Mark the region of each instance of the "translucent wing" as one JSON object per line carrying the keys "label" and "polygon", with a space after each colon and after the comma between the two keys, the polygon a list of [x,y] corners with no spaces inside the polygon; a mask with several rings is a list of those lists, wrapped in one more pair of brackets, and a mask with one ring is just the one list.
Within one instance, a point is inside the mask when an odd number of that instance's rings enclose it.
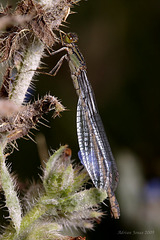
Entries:
{"label": "translucent wing", "polygon": [[78,77],[78,84],[80,89],[80,93],[77,108],[77,131],[78,139],[80,150],[80,154],[81,160],[86,168],[93,182],[96,187],[101,188],[108,190],[109,189],[114,192],[117,186],[118,180],[118,173],[114,158],[113,157],[109,143],[104,130],[103,124],[97,109],[96,102],[92,88],[87,78],[86,71],[82,70],[80,75]]}

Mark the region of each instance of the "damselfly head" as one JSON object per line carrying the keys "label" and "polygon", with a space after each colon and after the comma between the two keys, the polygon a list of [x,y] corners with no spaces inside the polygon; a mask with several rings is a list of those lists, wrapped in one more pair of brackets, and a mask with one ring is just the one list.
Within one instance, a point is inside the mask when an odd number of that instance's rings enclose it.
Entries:
{"label": "damselfly head", "polygon": [[72,32],[65,34],[63,37],[63,39],[64,43],[68,44],[72,43],[76,43],[78,41],[78,37],[76,33],[70,33]]}

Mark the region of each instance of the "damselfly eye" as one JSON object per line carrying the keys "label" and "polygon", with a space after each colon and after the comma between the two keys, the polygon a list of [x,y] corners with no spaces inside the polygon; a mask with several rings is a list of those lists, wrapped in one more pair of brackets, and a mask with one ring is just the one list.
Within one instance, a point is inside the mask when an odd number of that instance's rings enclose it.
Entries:
{"label": "damselfly eye", "polygon": [[76,33],[69,33],[65,35],[64,35],[63,39],[65,43],[69,43],[68,44],[77,42],[78,41],[78,37]]}

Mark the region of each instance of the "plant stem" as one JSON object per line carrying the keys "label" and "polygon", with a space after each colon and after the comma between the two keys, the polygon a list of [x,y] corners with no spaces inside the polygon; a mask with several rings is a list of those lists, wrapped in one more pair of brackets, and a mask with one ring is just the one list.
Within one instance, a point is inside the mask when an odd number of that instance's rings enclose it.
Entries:
{"label": "plant stem", "polygon": [[12,220],[17,233],[18,233],[20,228],[21,222],[21,207],[18,199],[17,194],[14,189],[14,184],[12,179],[8,171],[7,167],[5,163],[5,158],[3,153],[3,149],[1,145],[0,146],[0,164],[1,180],[1,184],[5,195],[6,201],[6,205],[9,211],[9,214]]}
{"label": "plant stem", "polygon": [[10,95],[10,99],[16,103],[17,105],[21,105],[23,103],[27,90],[31,83],[33,77],[37,68],[38,68],[44,49],[44,44],[37,39],[34,42],[29,45],[24,54],[24,60],[18,73],[17,76],[13,90]]}

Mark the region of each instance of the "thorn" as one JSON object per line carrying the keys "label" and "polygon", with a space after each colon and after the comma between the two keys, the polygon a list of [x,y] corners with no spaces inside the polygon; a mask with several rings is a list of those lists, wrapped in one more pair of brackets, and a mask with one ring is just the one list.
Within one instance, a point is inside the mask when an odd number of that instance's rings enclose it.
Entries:
{"label": "thorn", "polygon": [[70,24],[70,23],[65,20],[63,20],[63,23]]}
{"label": "thorn", "polygon": [[63,27],[68,28],[70,27],[66,25],[61,23],[60,26]]}
{"label": "thorn", "polygon": [[29,86],[32,90],[35,90],[36,88],[35,84],[32,82],[31,82]]}
{"label": "thorn", "polygon": [[71,14],[76,14],[77,12],[71,10],[70,13]]}
{"label": "thorn", "polygon": [[79,6],[79,2],[80,0],[73,2],[73,4]]}
{"label": "thorn", "polygon": [[38,120],[38,124],[39,123],[43,125],[48,128],[49,128],[51,127]]}
{"label": "thorn", "polygon": [[14,142],[14,143],[17,148],[18,148],[18,145],[15,139]]}
{"label": "thorn", "polygon": [[32,129],[34,129],[38,131],[40,130],[35,126],[33,126]]}
{"label": "thorn", "polygon": [[28,141],[29,139],[23,136],[22,138]]}
{"label": "thorn", "polygon": [[20,150],[11,142],[10,141],[10,145],[18,151]]}
{"label": "thorn", "polygon": [[36,145],[37,143],[28,133],[27,135]]}
{"label": "thorn", "polygon": [[42,116],[41,118],[45,121],[49,123],[49,121]]}
{"label": "thorn", "polygon": [[29,130],[28,133],[32,134],[34,136],[36,135]]}
{"label": "thorn", "polygon": [[26,93],[29,95],[34,96],[34,94],[33,94],[27,90]]}

